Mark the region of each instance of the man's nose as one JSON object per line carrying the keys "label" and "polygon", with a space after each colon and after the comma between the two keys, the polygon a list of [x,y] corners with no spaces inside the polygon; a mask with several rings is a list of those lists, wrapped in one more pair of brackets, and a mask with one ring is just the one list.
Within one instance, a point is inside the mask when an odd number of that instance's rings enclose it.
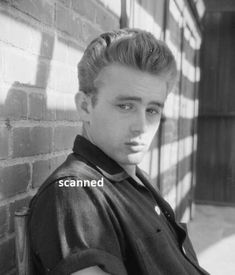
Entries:
{"label": "man's nose", "polygon": [[143,112],[140,112],[134,115],[134,117],[130,126],[131,131],[136,134],[140,134],[146,132],[147,128],[147,124],[146,113],[142,111]]}

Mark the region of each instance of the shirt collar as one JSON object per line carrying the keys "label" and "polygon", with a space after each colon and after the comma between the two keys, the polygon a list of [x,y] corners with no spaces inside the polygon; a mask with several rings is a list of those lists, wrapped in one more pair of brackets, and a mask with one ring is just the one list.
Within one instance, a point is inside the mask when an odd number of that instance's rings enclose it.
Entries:
{"label": "shirt collar", "polygon": [[99,171],[107,178],[113,181],[119,182],[124,180],[128,178],[129,176],[125,170],[120,166],[112,159],[108,156],[100,149],[84,137],[79,135],[77,135],[77,136],[74,143],[73,152],[76,154],[80,155],[89,162],[95,166],[96,166]]}

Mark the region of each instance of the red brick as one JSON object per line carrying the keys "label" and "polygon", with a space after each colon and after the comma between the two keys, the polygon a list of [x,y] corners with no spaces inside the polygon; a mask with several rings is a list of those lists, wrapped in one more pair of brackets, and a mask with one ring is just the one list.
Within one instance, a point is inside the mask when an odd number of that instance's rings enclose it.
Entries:
{"label": "red brick", "polygon": [[56,119],[59,120],[75,121],[79,121],[79,116],[77,111],[75,110],[58,109],[56,111]]}
{"label": "red brick", "polygon": [[12,5],[16,8],[20,10],[24,13],[31,16],[37,20],[48,25],[52,25],[54,17],[53,6],[53,5],[44,0],[30,0],[32,1],[25,0],[21,0],[19,1],[11,1]]}
{"label": "red brick", "polygon": [[[6,8],[5,10],[1,10],[0,22],[0,26],[4,26],[5,27],[0,28],[0,34],[1,40],[15,46],[15,47],[23,49],[29,49],[30,45],[31,38],[30,34],[31,32],[29,27],[27,27],[26,23],[21,20],[21,19],[13,17],[8,12]],[[24,37],[24,39],[21,38]]]}
{"label": "red brick", "polygon": [[82,25],[82,37],[83,41],[87,44],[89,43],[95,38],[99,35],[100,35],[102,31],[98,29],[91,24],[87,22],[83,22]]}
{"label": "red brick", "polygon": [[81,21],[79,17],[79,16],[74,13],[69,9],[59,5],[56,5],[56,26],[60,31],[64,32],[73,37],[77,39],[81,39]]}
{"label": "red brick", "polygon": [[78,12],[80,14],[88,19],[88,20],[93,21],[95,20],[95,18],[97,6],[93,1],[89,0],[82,0],[76,1],[78,0],[72,0],[72,8]]}
{"label": "red brick", "polygon": [[[42,88],[46,88],[49,76],[50,70],[50,61],[46,60],[45,58],[37,57],[34,55],[26,54],[26,52],[18,51],[10,47],[5,49],[4,55],[4,60],[3,77],[5,81],[11,83],[24,85]],[[41,52],[37,54],[46,55],[50,55],[49,50],[51,49],[45,50],[47,49],[41,49]],[[31,50],[35,52],[35,49]]]}
{"label": "red brick", "polygon": [[42,120],[43,116],[44,118],[44,114],[46,111],[46,99],[44,95],[42,94],[31,93],[29,97],[29,119]]}
{"label": "red brick", "polygon": [[72,78],[72,71],[71,67],[59,62],[55,62],[52,67],[51,70],[49,85],[53,87],[57,92],[66,93],[72,93],[76,90],[73,89],[77,89],[78,85],[77,76],[75,72]]}
{"label": "red brick", "polygon": [[82,40],[87,43],[88,43],[98,35],[101,31],[94,27],[90,24],[81,20],[81,18],[73,12],[71,10],[57,4],[56,9],[56,26],[59,30],[68,34],[74,38],[78,41]]}
{"label": "red brick", "polygon": [[76,136],[80,131],[79,127],[69,126],[59,126],[55,128],[54,139],[54,147],[55,151],[70,149],[72,149],[74,140]]}
{"label": "red brick", "polygon": [[8,224],[7,219],[7,208],[6,206],[2,206],[1,208],[0,206],[0,239],[7,231]]}
{"label": "red brick", "polygon": [[40,120],[54,120],[55,118],[55,112],[56,111],[47,109],[47,100],[46,95],[42,94],[32,93],[29,96],[29,112],[28,117],[29,119]]}
{"label": "red brick", "polygon": [[[1,47],[0,48],[0,79],[2,79],[3,73],[3,58],[4,54],[3,56],[3,51]],[[0,28],[0,30],[3,29],[5,28]],[[0,24],[1,26],[1,22],[0,20]],[[1,32],[0,34],[1,36]]]}
{"label": "red brick", "polygon": [[32,183],[33,188],[39,187],[54,170],[64,161],[66,156],[63,155],[63,156],[53,158],[53,159],[44,160],[40,160],[33,163]]}
{"label": "red brick", "polygon": [[9,222],[9,228],[8,232],[11,233],[13,233],[15,231],[14,228],[14,218],[15,212],[19,210],[24,207],[28,207],[30,201],[32,197],[28,197],[14,202],[12,203],[10,203],[9,210],[10,215],[8,216],[10,217]]}
{"label": "red brick", "polygon": [[[77,65],[80,60],[82,57],[84,50],[82,47],[80,47],[76,44],[72,42],[69,42],[68,45],[68,52],[67,61],[69,65],[73,68],[77,68]],[[78,84],[77,69],[75,75],[74,73],[74,77],[76,80]]]}
{"label": "red brick", "polygon": [[9,134],[9,130],[5,127],[0,127],[0,159],[5,159],[8,155],[8,146]]}
{"label": "red brick", "polygon": [[67,7],[71,7],[71,0],[57,0],[60,2],[65,6]]}
{"label": "red brick", "polygon": [[[49,59],[52,59],[53,55],[54,45],[55,40],[55,36],[45,32],[43,32],[42,31],[41,36],[40,53],[38,53],[40,56],[45,57]],[[33,41],[32,42],[33,44]]]}
{"label": "red brick", "polygon": [[69,28],[71,36],[77,40],[77,41],[81,41],[82,39],[82,22],[80,18],[76,13],[72,13],[72,17],[71,15],[69,23]]}
{"label": "red brick", "polygon": [[52,59],[53,52],[54,46],[55,35],[33,28],[24,22],[19,21],[14,18],[9,17],[9,15],[0,17],[0,26],[4,24],[6,28],[0,28],[0,36],[2,41],[11,43],[17,48],[23,49],[30,53],[32,53],[38,56],[44,57],[50,59]]}
{"label": "red brick", "polygon": [[49,127],[41,127],[37,127],[29,128],[31,127],[20,128],[15,128],[13,131],[13,157],[17,157],[28,156],[47,153],[51,152],[52,146],[52,129]]}
{"label": "red brick", "polygon": [[[27,86],[31,85],[45,88],[45,83],[44,86],[39,86],[40,83],[36,83],[35,76],[36,75],[37,75],[37,79],[39,78],[46,73],[48,73],[48,69],[43,67],[45,63],[41,63],[36,56],[32,56],[25,54],[24,55],[22,51],[19,51],[10,47],[5,49],[4,56],[4,72],[3,77],[6,82],[17,84],[21,83],[22,84],[26,84]],[[38,75],[39,71],[41,73]],[[46,69],[46,72],[43,71]]]}
{"label": "red brick", "polygon": [[56,27],[61,31],[65,32],[69,34],[69,19],[71,16],[71,10],[63,6],[56,4],[56,8],[55,12],[56,19],[55,24],[56,22]]}
{"label": "red brick", "polygon": [[34,86],[41,88],[46,88],[48,83],[48,80],[50,72],[50,62],[42,61],[39,57],[36,71],[36,81],[34,82]]}
{"label": "red brick", "polygon": [[75,106],[74,95],[72,94],[64,94],[60,93],[62,94],[57,94],[55,99],[56,101],[56,120],[79,121],[79,116]]}
{"label": "red brick", "polygon": [[[118,18],[120,18],[121,14],[121,2],[123,2],[119,0],[117,1],[104,0],[100,0],[98,1],[101,6],[107,10],[112,14]],[[164,3],[164,0],[159,0],[157,1],[153,1],[151,2],[156,2],[163,1]],[[148,4],[150,2],[149,0]]]}
{"label": "red brick", "polygon": [[15,88],[11,88],[8,92],[5,102],[4,109],[4,115],[7,117],[12,118],[25,119],[27,116],[27,95],[23,90],[19,90]]}
{"label": "red brick", "polygon": [[15,244],[14,239],[10,239],[0,245],[0,274],[5,274],[13,268],[14,268],[16,263],[15,260]]}
{"label": "red brick", "polygon": [[8,197],[13,196],[19,193],[25,192],[29,183],[30,177],[30,171],[29,164],[25,163],[24,164],[20,164],[7,167],[4,167],[0,168],[0,172],[1,176],[0,181],[0,190],[1,198],[5,198],[4,199]]}
{"label": "red brick", "polygon": [[55,157],[51,159],[51,163],[52,171],[53,171],[60,165],[64,162],[67,157],[67,155],[63,154],[63,155]]}
{"label": "red brick", "polygon": [[68,43],[65,39],[64,41],[63,35],[59,34],[55,40],[54,43],[53,54],[53,66],[55,62],[54,61],[58,61],[62,63],[67,63],[68,49]]}
{"label": "red brick", "polygon": [[96,9],[96,20],[95,20],[97,24],[101,27],[103,31],[107,31],[111,30],[116,29],[119,27],[119,19],[114,17],[111,13],[100,7]]}

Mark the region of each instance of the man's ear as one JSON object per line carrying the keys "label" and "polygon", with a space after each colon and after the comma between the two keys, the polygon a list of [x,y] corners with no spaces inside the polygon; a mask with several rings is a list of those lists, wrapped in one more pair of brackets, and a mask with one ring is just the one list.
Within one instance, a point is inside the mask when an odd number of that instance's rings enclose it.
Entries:
{"label": "man's ear", "polygon": [[77,108],[80,118],[80,120],[84,122],[88,122],[90,121],[90,117],[92,106],[91,97],[83,92],[84,91],[81,91],[77,93],[75,97],[76,108]]}

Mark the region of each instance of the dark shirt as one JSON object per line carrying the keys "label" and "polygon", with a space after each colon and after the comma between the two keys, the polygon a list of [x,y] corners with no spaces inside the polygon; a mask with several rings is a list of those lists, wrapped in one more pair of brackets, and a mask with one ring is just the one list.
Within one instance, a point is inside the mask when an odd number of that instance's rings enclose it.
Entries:
{"label": "dark shirt", "polygon": [[[181,225],[176,223],[173,211],[169,205],[151,184],[146,176],[137,167],[137,176],[143,184],[138,183],[133,179],[113,160],[97,147],[81,136],[77,136],[72,153],[67,159],[46,181],[40,188],[30,205],[31,209],[29,220],[30,241],[33,261],[36,274],[69,274],[91,266],[98,265],[106,272],[115,275],[196,275],[208,273],[199,267],[197,259],[187,234]],[[99,180],[103,179],[104,185],[95,187],[60,187],[60,179],[65,180],[71,179],[84,180]]]}

